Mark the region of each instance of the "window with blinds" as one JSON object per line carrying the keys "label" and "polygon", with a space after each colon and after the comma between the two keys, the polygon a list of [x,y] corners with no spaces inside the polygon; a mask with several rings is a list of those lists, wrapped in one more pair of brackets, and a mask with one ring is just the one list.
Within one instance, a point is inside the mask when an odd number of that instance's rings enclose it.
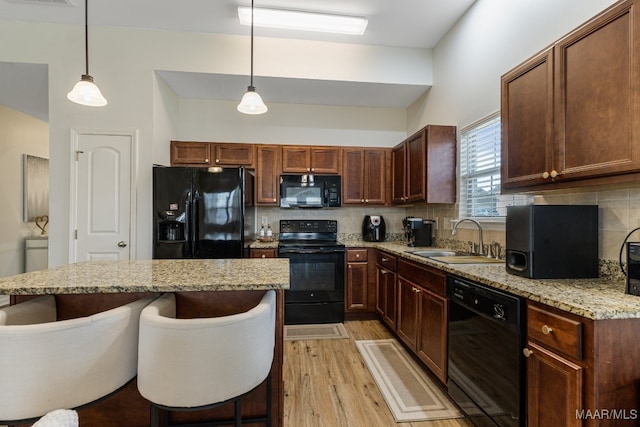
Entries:
{"label": "window with blinds", "polygon": [[500,195],[501,132],[500,119],[500,113],[498,112],[461,130],[460,135],[460,190],[459,217],[506,217],[506,206],[517,204],[526,204],[531,202],[531,196]]}

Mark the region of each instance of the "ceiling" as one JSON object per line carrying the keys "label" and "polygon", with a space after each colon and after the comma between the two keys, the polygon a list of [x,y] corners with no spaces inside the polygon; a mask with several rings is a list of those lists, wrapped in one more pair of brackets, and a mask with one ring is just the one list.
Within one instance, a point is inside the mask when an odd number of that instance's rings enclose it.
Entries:
{"label": "ceiling", "polygon": [[[256,36],[282,38],[286,38],[396,47],[432,48],[476,0],[256,0],[256,7],[282,8],[368,17],[369,23],[365,36],[352,36],[261,28],[256,30]],[[239,25],[237,14],[237,5],[250,5],[250,0],[92,0],[89,4],[89,25],[117,26],[178,31],[247,35],[247,27]],[[397,85],[259,77],[256,82],[261,94],[272,102],[405,108],[421,95],[428,88],[420,85]],[[0,19],[75,24],[84,24],[84,0],[0,0]],[[237,99],[237,90],[226,94],[224,88],[246,87],[246,77],[216,74],[163,72],[160,74],[179,96],[189,98]],[[1,74],[5,80],[6,72],[17,67],[7,67],[0,63]],[[4,91],[0,86],[0,102],[5,104]]]}

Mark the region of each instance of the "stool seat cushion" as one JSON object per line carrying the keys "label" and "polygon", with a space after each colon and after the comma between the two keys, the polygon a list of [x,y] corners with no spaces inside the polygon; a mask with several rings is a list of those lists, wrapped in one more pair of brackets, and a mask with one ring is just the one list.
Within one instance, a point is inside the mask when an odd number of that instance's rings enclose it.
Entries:
{"label": "stool seat cushion", "polygon": [[165,294],[143,310],[140,320],[138,375],[138,388],[143,397],[154,403],[170,407],[191,408],[222,402],[250,391],[264,381],[270,372],[275,346],[275,291],[267,291],[259,304],[248,311],[233,315],[211,318],[175,319],[175,298],[173,294]]}
{"label": "stool seat cushion", "polygon": [[[103,397],[123,386],[136,375],[139,314],[156,296],[152,296],[91,316],[60,321],[55,321],[55,300],[50,295],[0,309],[0,376],[5,386],[0,387],[0,420],[8,421],[35,418],[60,408],[75,408]],[[29,318],[34,322],[46,322],[29,324]]]}

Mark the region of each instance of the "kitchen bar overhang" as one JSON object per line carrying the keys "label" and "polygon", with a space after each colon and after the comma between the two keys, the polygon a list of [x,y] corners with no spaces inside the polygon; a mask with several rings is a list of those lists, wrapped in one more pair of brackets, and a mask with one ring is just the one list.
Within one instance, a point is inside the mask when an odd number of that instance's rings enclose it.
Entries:
{"label": "kitchen bar overhang", "polygon": [[[37,295],[56,295],[58,320],[86,316],[128,303],[151,293],[174,292],[176,296],[178,317],[213,317],[245,311],[257,304],[266,290],[276,289],[276,345],[272,367],[271,404],[274,425],[282,425],[284,390],[282,378],[283,350],[284,290],[289,288],[289,259],[199,259],[177,260],[88,261],[8,277],[0,278],[0,294],[11,295],[12,303],[18,303]],[[78,411],[81,424],[119,427],[125,419],[128,427],[149,426],[149,405],[139,393],[134,380],[117,393],[99,402]],[[265,383],[243,398],[243,409],[253,414],[264,412],[267,404]],[[189,422],[228,417],[231,408],[222,407],[199,413],[176,414],[174,422]]]}

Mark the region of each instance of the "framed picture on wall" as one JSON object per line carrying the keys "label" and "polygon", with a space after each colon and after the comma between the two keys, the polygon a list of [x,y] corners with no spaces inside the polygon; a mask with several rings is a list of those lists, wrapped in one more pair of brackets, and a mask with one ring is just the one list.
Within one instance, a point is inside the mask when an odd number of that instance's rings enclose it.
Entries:
{"label": "framed picture on wall", "polygon": [[23,154],[23,222],[29,222],[47,216],[48,220],[49,200],[49,159],[39,157],[26,154]]}

